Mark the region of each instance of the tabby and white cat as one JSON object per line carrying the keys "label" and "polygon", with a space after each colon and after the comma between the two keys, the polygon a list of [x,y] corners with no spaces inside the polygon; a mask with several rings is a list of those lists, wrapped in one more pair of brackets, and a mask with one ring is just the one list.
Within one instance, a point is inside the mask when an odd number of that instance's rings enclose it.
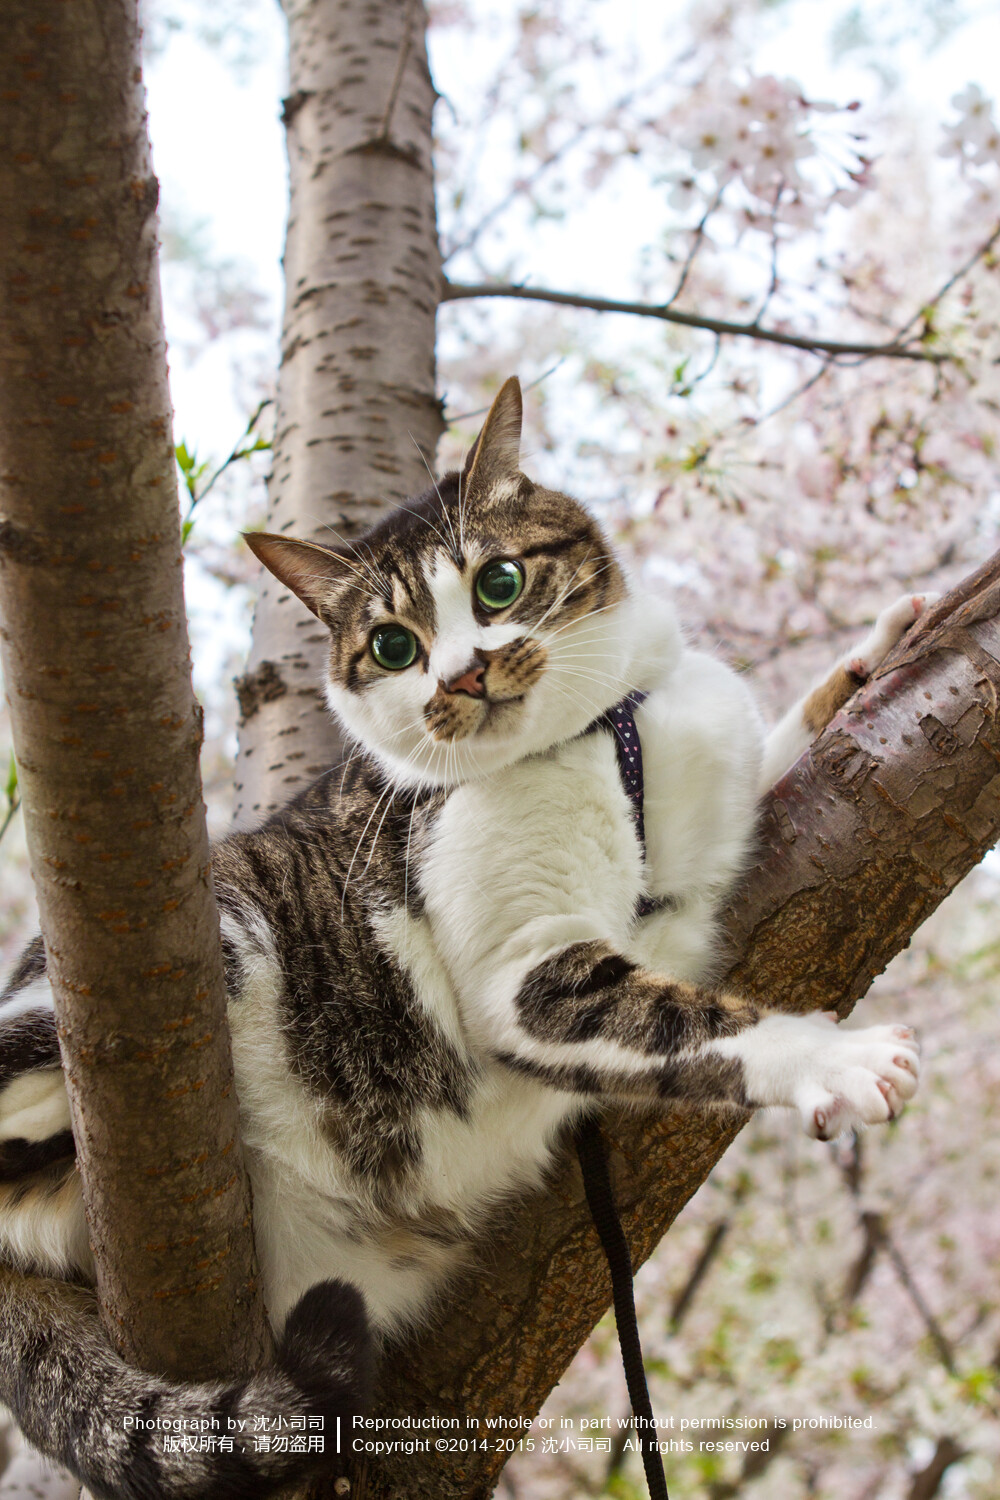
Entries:
{"label": "tabby and white cat", "polygon": [[[839,1030],[830,1019],[768,1013],[766,1001],[710,986],[718,902],[749,857],[759,794],[793,761],[920,612],[922,598],[907,597],[882,614],[869,638],[767,736],[745,681],[685,643],[669,603],[638,591],[593,519],[576,501],[532,483],[519,469],[521,392],[513,379],[501,389],[465,469],[389,515],[353,546],[325,547],[273,535],[248,538],[259,559],[330,628],[329,703],[355,743],[353,754],[255,832],[231,835],[215,851],[237,1084],[266,1303],[280,1341],[276,1368],[233,1388],[173,1385],[126,1368],[105,1343],[88,1294],[66,1286],[93,1276],[41,940],[29,947],[0,1002],[0,1259],[62,1282],[25,1280],[0,1270],[0,1397],[13,1407],[30,1438],[105,1496],[262,1496],[306,1461],[285,1455],[164,1455],[160,1435],[124,1432],[123,1415],[168,1418],[223,1410],[351,1414],[365,1400],[368,1325],[378,1342],[422,1318],[498,1199],[538,1184],[566,1127],[597,1100],[794,1107],[814,1137],[892,1118],[915,1090],[919,1060],[912,1031],[900,1025]],[[644,850],[606,711],[633,693],[644,764]]]}

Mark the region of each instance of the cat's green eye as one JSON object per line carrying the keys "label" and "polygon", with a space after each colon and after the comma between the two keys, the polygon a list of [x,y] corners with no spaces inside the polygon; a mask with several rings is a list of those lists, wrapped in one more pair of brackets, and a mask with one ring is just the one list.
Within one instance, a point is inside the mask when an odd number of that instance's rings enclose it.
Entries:
{"label": "cat's green eye", "polygon": [[476,596],[487,609],[496,611],[506,608],[519,597],[524,587],[525,577],[522,565],[514,561],[496,561],[488,564],[479,572],[475,584]]}
{"label": "cat's green eye", "polygon": [[413,632],[399,625],[389,625],[377,629],[370,638],[370,650],[375,661],[385,669],[395,671],[402,670],[408,667],[415,661],[417,654],[417,642]]}

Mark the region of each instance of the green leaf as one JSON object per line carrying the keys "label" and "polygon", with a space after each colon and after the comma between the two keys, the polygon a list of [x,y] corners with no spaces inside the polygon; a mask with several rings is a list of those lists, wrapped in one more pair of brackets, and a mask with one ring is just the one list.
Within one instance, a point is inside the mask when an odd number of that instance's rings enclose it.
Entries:
{"label": "green leaf", "polygon": [[194,467],[195,461],[195,456],[190,453],[186,446],[186,444],[183,440],[175,447],[175,454],[178,465],[185,474],[189,473]]}
{"label": "green leaf", "polygon": [[21,804],[21,799],[18,788],[18,774],[14,755],[11,751],[9,758],[9,764],[8,775],[5,790],[8,806],[7,812],[0,826],[0,841],[4,837],[13,819]]}
{"label": "green leaf", "polygon": [[185,545],[194,527],[195,523],[193,519],[187,519],[182,524],[182,530],[181,534],[182,546]]}

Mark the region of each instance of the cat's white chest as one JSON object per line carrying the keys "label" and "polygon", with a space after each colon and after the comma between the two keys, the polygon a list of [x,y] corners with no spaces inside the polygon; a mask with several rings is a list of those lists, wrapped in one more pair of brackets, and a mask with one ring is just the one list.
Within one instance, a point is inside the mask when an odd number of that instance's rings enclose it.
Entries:
{"label": "cat's white chest", "polygon": [[[760,715],[744,681],[711,657],[684,651],[663,687],[654,687],[636,713],[642,752],[646,857],[643,863],[632,804],[625,791],[611,734],[587,733],[484,781],[457,789],[443,809],[421,877],[435,942],[460,996],[472,1043],[476,1044],[476,993],[493,965],[514,957],[544,920],[553,943],[574,941],[583,934],[602,937],[655,968],[682,978],[696,978],[709,956],[716,903],[746,858],[752,837],[764,733]],[[636,906],[644,890],[669,900],[663,912],[636,925]]]}

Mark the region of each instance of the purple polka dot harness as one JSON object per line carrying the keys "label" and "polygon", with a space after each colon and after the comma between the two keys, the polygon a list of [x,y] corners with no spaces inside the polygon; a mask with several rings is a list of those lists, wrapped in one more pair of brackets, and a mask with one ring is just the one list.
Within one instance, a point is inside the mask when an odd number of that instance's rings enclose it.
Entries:
{"label": "purple polka dot harness", "polygon": [[[646,692],[636,691],[626,696],[597,719],[588,728],[587,733],[606,727],[612,731],[623,788],[631,804],[633,821],[644,861],[646,854],[643,804],[644,786],[641,744],[635,718],[635,711],[648,696]],[[667,903],[644,894],[636,903],[636,916],[645,917],[661,909]]]}

